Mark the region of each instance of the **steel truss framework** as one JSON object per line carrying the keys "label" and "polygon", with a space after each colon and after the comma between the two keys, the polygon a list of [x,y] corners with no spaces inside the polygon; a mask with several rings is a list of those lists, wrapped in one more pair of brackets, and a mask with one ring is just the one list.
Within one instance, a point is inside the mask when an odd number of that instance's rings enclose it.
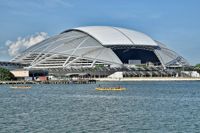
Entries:
{"label": "steel truss framework", "polygon": [[127,48],[143,49],[153,51],[158,58],[160,62],[163,67],[178,66],[182,66],[189,65],[187,61],[182,57],[175,52],[169,49],[164,45],[160,42],[156,41],[157,46],[139,45],[128,46],[124,45],[117,45],[119,46],[111,45],[106,46],[100,43],[102,42],[91,35],[86,33],[79,30],[70,30],[60,34],[47,39],[29,48],[21,54],[16,57],[11,61],[29,64],[29,68],[65,68],[78,67],[76,68],[83,67],[92,67],[100,65],[109,66],[119,67],[123,66],[123,63],[113,51],[112,49],[117,49],[126,47]]}

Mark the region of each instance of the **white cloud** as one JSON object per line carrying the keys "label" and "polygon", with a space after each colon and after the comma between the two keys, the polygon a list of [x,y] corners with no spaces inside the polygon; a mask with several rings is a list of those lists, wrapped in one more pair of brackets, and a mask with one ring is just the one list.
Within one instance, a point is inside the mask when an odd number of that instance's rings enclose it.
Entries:
{"label": "white cloud", "polygon": [[5,45],[8,47],[8,51],[9,55],[13,57],[14,56],[18,55],[21,52],[33,45],[40,42],[45,39],[48,38],[48,34],[44,32],[41,32],[37,33],[33,35],[22,38],[23,37],[18,37],[16,41],[9,41],[11,40],[6,41]]}

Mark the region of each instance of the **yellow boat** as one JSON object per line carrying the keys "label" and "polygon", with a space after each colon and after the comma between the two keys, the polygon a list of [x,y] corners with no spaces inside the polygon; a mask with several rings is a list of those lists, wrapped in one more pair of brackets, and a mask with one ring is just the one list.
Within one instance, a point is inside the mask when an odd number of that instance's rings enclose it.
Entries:
{"label": "yellow boat", "polygon": [[30,86],[10,86],[10,88],[17,89],[30,89],[32,87]]}
{"label": "yellow boat", "polygon": [[126,90],[126,88],[120,87],[97,87],[96,90],[101,91],[121,91]]}

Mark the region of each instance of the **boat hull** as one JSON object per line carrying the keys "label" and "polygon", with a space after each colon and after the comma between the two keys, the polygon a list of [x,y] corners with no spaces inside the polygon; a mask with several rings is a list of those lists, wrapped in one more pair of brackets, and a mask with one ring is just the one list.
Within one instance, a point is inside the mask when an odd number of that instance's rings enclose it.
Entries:
{"label": "boat hull", "polygon": [[96,90],[101,91],[123,91],[127,89],[125,88],[96,88]]}

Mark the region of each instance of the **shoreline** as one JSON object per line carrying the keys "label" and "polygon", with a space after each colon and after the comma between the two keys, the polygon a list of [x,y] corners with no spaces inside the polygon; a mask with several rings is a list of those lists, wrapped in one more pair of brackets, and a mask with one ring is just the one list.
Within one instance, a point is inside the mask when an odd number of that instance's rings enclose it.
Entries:
{"label": "shoreline", "polygon": [[126,82],[136,81],[140,82],[141,81],[148,81],[146,82],[151,81],[200,81],[200,78],[192,78],[176,77],[133,77],[131,78],[97,78],[87,79],[83,79],[75,81],[70,82],[69,80],[57,80],[41,81],[0,81],[0,85],[7,84],[92,84],[98,82],[113,82],[128,81]]}
{"label": "shoreline", "polygon": [[131,78],[96,78],[93,80],[100,81],[105,81],[109,82],[114,81],[200,81],[200,78],[192,78],[176,77],[133,77]]}
{"label": "shoreline", "polygon": [[67,80],[54,80],[38,81],[27,81],[23,80],[15,81],[0,81],[0,85],[3,84],[91,84],[96,83],[96,80],[88,79],[81,79],[77,80],[71,80],[73,81]]}

